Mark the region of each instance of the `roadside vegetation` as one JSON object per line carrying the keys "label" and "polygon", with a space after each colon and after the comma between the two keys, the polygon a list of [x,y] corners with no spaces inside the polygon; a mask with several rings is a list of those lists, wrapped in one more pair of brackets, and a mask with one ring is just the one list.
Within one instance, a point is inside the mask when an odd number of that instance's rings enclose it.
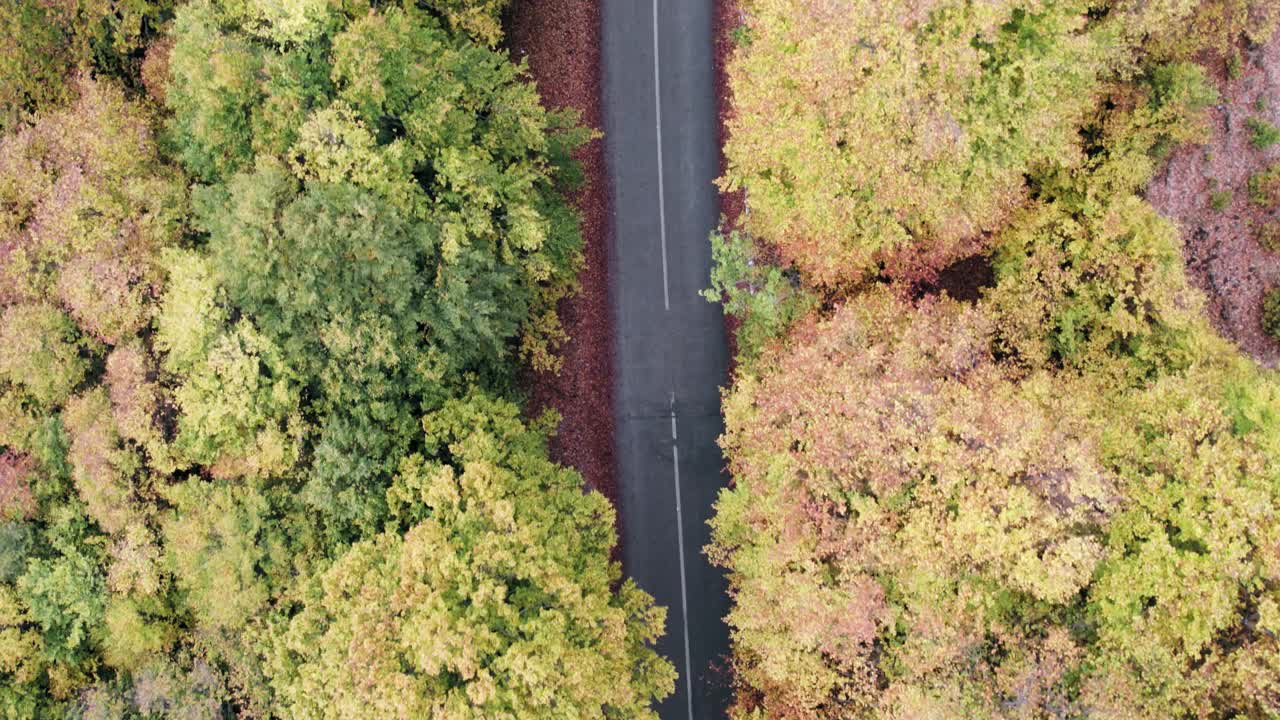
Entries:
{"label": "roadside vegetation", "polygon": [[[729,572],[737,718],[1270,718],[1280,713],[1280,379],[1217,334],[1186,268],[1179,229],[1144,200],[1144,190],[1174,149],[1206,140],[1220,81],[1246,50],[1271,42],[1280,12],[1267,2],[1103,3],[813,3],[796,0],[744,0],[739,42],[728,65],[733,107],[723,188],[745,190],[749,211],[727,241],[717,235],[713,295],[740,319],[738,369],[725,397],[725,447],[735,482],[718,501],[709,555]],[[1270,187],[1264,175],[1239,192],[1264,203]],[[983,280],[975,293],[955,267]],[[1262,312],[1274,333],[1274,294]]]}
{"label": "roadside vegetation", "polygon": [[666,616],[613,562],[614,510],[599,492],[583,492],[581,475],[550,461],[546,443],[556,418],[525,419],[515,381],[521,367],[554,371],[565,335],[555,307],[575,290],[581,243],[577,217],[563,199],[582,177],[570,154],[592,135],[569,113],[547,111],[520,67],[500,49],[502,1],[252,3],[222,0],[51,3],[23,0],[0,8],[6,50],[0,53],[0,528],[0,718],[654,717],[650,703],[672,692],[675,671],[651,649]]}

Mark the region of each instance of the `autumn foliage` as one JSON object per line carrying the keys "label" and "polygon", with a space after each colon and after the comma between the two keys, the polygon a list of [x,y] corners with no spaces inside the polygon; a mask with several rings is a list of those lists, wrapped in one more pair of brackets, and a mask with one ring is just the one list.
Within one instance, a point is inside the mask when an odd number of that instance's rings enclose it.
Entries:
{"label": "autumn foliage", "polygon": [[[743,320],[739,370],[725,397],[725,448],[735,483],[720,495],[708,554],[730,574],[737,718],[1268,718],[1280,713],[1280,479],[1275,470],[1280,444],[1280,380],[1215,335],[1186,276],[1177,229],[1140,196],[1171,147],[1203,138],[1203,109],[1216,101],[1211,63],[1272,32],[1270,4],[1241,2],[985,4],[817,3],[758,0],[743,3],[746,19],[730,69],[734,107],[725,186],[747,190],[749,236],[715,237],[714,297]],[[962,303],[932,282],[956,256],[977,252],[968,262],[991,266],[990,284]]]}
{"label": "autumn foliage", "polygon": [[[876,293],[822,321],[801,324],[758,377],[741,378],[726,407],[726,444],[737,485],[719,502],[713,556],[731,567],[737,605],[731,615],[740,679],[759,693],[742,702],[767,717],[1050,717],[1059,712],[1109,718],[1164,717],[1234,712],[1261,718],[1276,708],[1271,682],[1277,650],[1272,619],[1280,557],[1275,554],[1280,488],[1266,467],[1280,437],[1273,413],[1262,408],[1280,387],[1229,355],[1125,393],[1090,374],[1016,367],[996,360],[993,315],[952,301],[928,301],[913,308]],[[1207,656],[1214,672],[1200,671]]]}
{"label": "autumn foliage", "polygon": [[581,476],[548,460],[549,417],[527,423],[513,382],[522,364],[554,372],[563,335],[555,305],[573,291],[581,237],[563,194],[581,181],[570,154],[590,136],[571,113],[547,111],[519,65],[500,49],[503,0],[382,3],[319,0],[148,2],[19,0],[0,9],[6,52],[0,60],[0,537],[0,718],[655,717],[649,705],[673,691],[673,667],[651,649],[666,616],[612,561],[615,515],[602,495],[583,492]]}

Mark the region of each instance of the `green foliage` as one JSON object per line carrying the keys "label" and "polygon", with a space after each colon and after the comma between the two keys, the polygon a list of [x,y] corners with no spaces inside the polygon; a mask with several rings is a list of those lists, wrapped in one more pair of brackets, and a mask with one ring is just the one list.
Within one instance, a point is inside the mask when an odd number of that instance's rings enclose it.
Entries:
{"label": "green foliage", "polygon": [[725,312],[741,321],[735,333],[740,358],[749,361],[758,357],[768,343],[782,335],[795,319],[805,314],[814,304],[813,297],[798,287],[798,278],[761,259],[751,237],[734,230],[727,238],[717,231],[711,237],[713,263],[710,288],[703,291],[703,296],[711,302],[723,303]]}
{"label": "green foliage", "polygon": [[612,509],[601,495],[581,492],[581,477],[546,460],[545,436],[525,427],[514,404],[474,394],[465,400],[452,400],[424,419],[426,454],[407,457],[387,494],[397,528],[356,544],[321,573],[303,581],[296,596],[298,610],[278,618],[267,637],[271,679],[282,718],[419,717],[437,714],[460,717],[654,717],[648,703],[671,692],[674,676],[671,666],[646,647],[661,631],[664,612],[630,582],[620,583],[618,566],[607,558],[614,541]]}
{"label": "green foliage", "polygon": [[1166,368],[1187,367],[1193,359],[1202,330],[1199,295],[1186,283],[1177,229],[1136,196],[1118,199],[1098,217],[1068,214],[1061,203],[1030,208],[1004,234],[994,259],[998,285],[987,292],[994,312],[1002,320],[996,338],[1003,352],[1011,354],[1018,362],[1037,368],[1066,367],[1139,379]]}
{"label": "green foliage", "polygon": [[[156,338],[171,371],[193,373],[177,395],[183,413],[177,445],[189,462],[210,466],[216,475],[281,475],[303,458],[310,459],[300,496],[339,537],[376,530],[383,510],[382,485],[415,442],[417,417],[472,381],[498,390],[509,384],[516,351],[536,367],[554,367],[553,347],[562,339],[554,304],[572,289],[580,240],[575,221],[559,194],[574,177],[568,154],[589,136],[566,115],[547,113],[517,67],[500,54],[451,34],[427,11],[390,6],[375,11],[321,1],[283,7],[205,0],[178,12],[168,94],[172,139],[184,164],[207,184],[194,192],[196,226],[208,235],[207,258],[174,254],[168,263],[173,276]],[[250,323],[256,339],[228,344],[230,317]],[[480,12],[474,3],[450,6],[458,12]]]}
{"label": "green foliage", "polygon": [[1257,149],[1264,150],[1280,142],[1280,128],[1260,118],[1252,117],[1245,122],[1250,134],[1250,143]]}
{"label": "green foliage", "polygon": [[1265,333],[1280,341],[1280,290],[1272,289],[1266,293],[1263,299],[1262,312],[1262,326]]}
{"label": "green foliage", "polygon": [[[674,673],[651,649],[665,616],[610,560],[615,536],[612,512],[602,496],[582,493],[580,476],[549,461],[543,430],[526,428],[515,405],[469,388],[508,392],[519,360],[546,371],[563,336],[554,307],[572,291],[579,260],[578,221],[562,196],[583,178],[570,156],[590,136],[571,113],[546,111],[521,68],[497,47],[506,0],[444,0],[392,3],[340,0],[38,0],[17,0],[0,8],[0,73],[0,244],[0,717],[157,718],[388,716],[393,708],[473,717],[652,717],[651,702],[672,692]],[[133,100],[142,68],[147,92],[171,111]],[[177,4],[171,35],[151,43]],[[360,600],[341,588],[352,580],[368,586]]]}
{"label": "green foliage", "polygon": [[1250,200],[1256,205],[1268,210],[1280,208],[1280,162],[1250,177],[1248,185]]}
{"label": "green foliage", "polygon": [[55,2],[36,0],[15,0],[0,5],[0,133],[9,130],[25,117],[71,99],[76,93],[71,81],[78,71],[94,71],[96,75],[113,75],[126,81],[136,81],[139,71],[138,54],[175,5],[174,0],[66,0]]}
{"label": "green foliage", "polygon": [[222,293],[208,258],[195,252],[176,250],[169,250],[163,256],[170,276],[157,322],[156,349],[164,353],[164,365],[170,372],[186,375],[206,357],[229,319],[221,298]]}
{"label": "green foliage", "polygon": [[105,581],[99,566],[101,549],[83,517],[76,513],[74,505],[68,505],[53,517],[45,538],[52,550],[50,556],[29,559],[25,573],[15,582],[18,595],[31,622],[39,627],[43,646],[42,654],[48,661],[73,667],[89,662],[101,637],[105,607]]}
{"label": "green foliage", "polygon": [[1227,209],[1231,204],[1233,197],[1233,192],[1227,188],[1227,190],[1215,191],[1210,194],[1210,205],[1216,212],[1221,212]]}
{"label": "green foliage", "polygon": [[1030,3],[1016,0],[977,4],[947,1],[918,8],[906,2],[818,4],[789,0],[752,0],[745,9],[752,42],[733,56],[729,69],[735,107],[725,150],[729,165],[721,187],[746,190],[751,207],[746,230],[775,244],[811,283],[829,286],[857,280],[884,263],[891,274],[920,277],[976,250],[982,233],[998,229],[1023,196],[1023,175],[1045,163],[1075,164],[1079,155],[1077,128],[1100,92],[1098,77],[1111,53],[1107,35],[1088,32],[1083,15],[1087,5],[1075,2]]}
{"label": "green foliage", "polygon": [[502,39],[501,13],[510,4],[512,0],[426,0],[425,5],[443,16],[450,27],[455,30],[464,32],[485,45],[494,46]]}
{"label": "green foliage", "polygon": [[27,523],[17,520],[7,520],[0,524],[0,583],[8,583],[13,581],[22,574],[25,568],[26,561],[31,549],[33,536],[31,526]]}
{"label": "green foliage", "polygon": [[[1280,711],[1273,693],[1277,654],[1274,574],[1280,569],[1275,549],[1277,485],[1271,459],[1280,447],[1275,404],[1280,388],[1240,358],[1224,358],[1163,379],[1109,406],[1099,451],[1109,470],[1119,478],[1126,503],[1107,528],[1108,554],[1089,594],[1089,617],[1097,636],[1083,699],[1109,717],[1171,717],[1193,715],[1262,718]],[[1206,674],[1199,669],[1203,663],[1214,670]]]}
{"label": "green foliage", "polygon": [[89,362],[81,353],[92,349],[92,344],[83,341],[70,319],[53,307],[45,304],[11,305],[0,316],[0,379],[42,408],[51,408],[64,402],[86,375]]}
{"label": "green foliage", "polygon": [[274,526],[270,504],[256,489],[191,479],[170,489],[166,495],[175,509],[164,525],[165,559],[181,592],[183,606],[196,617],[197,626],[207,630],[240,629],[267,605],[273,581],[265,572],[272,568],[287,568],[280,529]]}
{"label": "green foliage", "polygon": [[182,412],[175,444],[177,450],[187,462],[208,466],[213,474],[221,477],[262,476],[287,471],[297,462],[302,428],[299,412],[300,390],[295,374],[284,362],[281,351],[247,322],[243,320],[212,344],[206,357],[195,365],[186,381],[175,391],[175,400]]}

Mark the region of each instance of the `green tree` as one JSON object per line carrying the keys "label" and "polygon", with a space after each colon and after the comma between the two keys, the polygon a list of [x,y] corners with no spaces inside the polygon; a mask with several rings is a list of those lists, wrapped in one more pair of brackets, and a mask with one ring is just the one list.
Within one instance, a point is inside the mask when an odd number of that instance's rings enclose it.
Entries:
{"label": "green tree", "polygon": [[157,31],[174,6],[174,0],[63,0],[55,3],[38,0],[14,0],[0,5],[0,133],[9,130],[26,117],[72,99],[76,95],[73,79],[77,72],[95,70],[98,75],[110,74],[128,82],[137,82],[139,73],[138,52]]}
{"label": "green tree", "polygon": [[[183,410],[178,441],[189,462],[211,465],[218,474],[283,474],[300,458],[310,458],[299,497],[341,536],[378,529],[386,481],[416,442],[416,418],[473,381],[497,390],[509,386],[517,351],[537,367],[550,367],[561,333],[554,304],[571,290],[578,260],[579,231],[559,193],[575,176],[567,154],[587,137],[566,115],[546,112],[516,66],[502,55],[449,33],[429,11],[393,5],[373,11],[356,4],[301,3],[290,6],[288,23],[267,6],[204,0],[179,11],[167,102],[173,110],[171,137],[185,166],[208,183],[194,191],[196,226],[208,236],[206,261],[177,255],[157,339],[172,371],[192,373],[177,394]],[[234,364],[225,350],[231,317],[262,336]]]}
{"label": "green tree", "polygon": [[673,669],[647,646],[661,631],[664,612],[629,581],[620,583],[619,567],[608,558],[614,540],[612,511],[602,495],[581,492],[581,477],[548,461],[543,432],[525,427],[515,405],[475,393],[464,400],[451,400],[424,420],[427,454],[407,457],[387,494],[393,522],[386,532],[352,546],[330,566],[301,582],[290,598],[297,610],[281,614],[264,640],[279,714],[285,718],[414,717],[442,714],[452,717],[578,718],[653,717],[649,702],[672,692]]}
{"label": "green tree", "polygon": [[175,508],[164,524],[165,560],[183,597],[182,603],[196,618],[197,626],[209,631],[240,629],[264,609],[271,596],[272,582],[267,569],[288,567],[280,555],[286,548],[267,499],[255,488],[190,479],[169,489],[166,496]]}

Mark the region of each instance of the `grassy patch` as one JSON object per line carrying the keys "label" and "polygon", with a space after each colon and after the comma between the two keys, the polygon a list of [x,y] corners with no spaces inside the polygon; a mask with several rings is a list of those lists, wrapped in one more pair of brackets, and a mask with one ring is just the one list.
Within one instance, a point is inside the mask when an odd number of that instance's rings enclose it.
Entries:
{"label": "grassy patch", "polygon": [[1263,301],[1262,316],[1263,329],[1270,337],[1280,340],[1280,286],[1267,291]]}
{"label": "grassy patch", "polygon": [[1266,250],[1273,253],[1280,253],[1280,219],[1271,219],[1258,227],[1256,234],[1257,239],[1260,245]]}
{"label": "grassy patch", "polygon": [[1250,133],[1250,142],[1255,148],[1266,149],[1280,142],[1280,128],[1261,118],[1253,117],[1245,121]]}
{"label": "grassy patch", "polygon": [[1280,206],[1280,162],[1266,170],[1255,175],[1249,179],[1248,186],[1250,199],[1254,204],[1267,209],[1273,209]]}

